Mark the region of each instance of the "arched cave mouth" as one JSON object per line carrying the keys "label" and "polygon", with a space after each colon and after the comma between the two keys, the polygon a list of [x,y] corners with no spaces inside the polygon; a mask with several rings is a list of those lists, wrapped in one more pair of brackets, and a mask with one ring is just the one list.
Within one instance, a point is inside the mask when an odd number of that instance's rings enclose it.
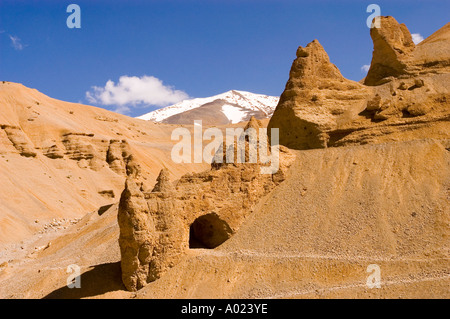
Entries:
{"label": "arched cave mouth", "polygon": [[199,217],[191,224],[190,229],[189,244],[189,248],[193,249],[198,248],[214,249],[220,245],[232,236],[233,232],[227,222],[223,220],[215,213],[208,213],[210,214],[203,215]]}

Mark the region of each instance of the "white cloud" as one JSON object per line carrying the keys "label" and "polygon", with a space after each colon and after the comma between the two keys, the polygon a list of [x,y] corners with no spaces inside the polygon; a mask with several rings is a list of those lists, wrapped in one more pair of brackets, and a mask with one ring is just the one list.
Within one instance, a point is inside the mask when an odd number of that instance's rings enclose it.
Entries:
{"label": "white cloud", "polygon": [[412,39],[413,41],[416,45],[423,41],[424,40],[423,36],[418,33],[413,33],[412,35]]}
{"label": "white cloud", "polygon": [[361,68],[361,72],[366,73],[369,71],[370,67],[370,65],[363,65]]}
{"label": "white cloud", "polygon": [[15,50],[22,50],[24,47],[20,38],[16,36],[9,35],[10,41],[11,39],[12,46],[13,46]]}
{"label": "white cloud", "polygon": [[170,86],[164,85],[162,81],[156,77],[143,75],[142,77],[131,76],[121,76],[117,84],[109,79],[104,87],[93,86],[91,91],[86,92],[86,97],[89,102],[94,104],[111,105],[117,105],[116,112],[121,113],[128,113],[132,107],[147,106],[151,105],[161,107],[176,103],[190,97],[184,91],[176,90]]}
{"label": "white cloud", "polygon": [[123,105],[119,106],[117,106],[114,110],[114,112],[122,114],[127,114],[131,111],[130,107]]}

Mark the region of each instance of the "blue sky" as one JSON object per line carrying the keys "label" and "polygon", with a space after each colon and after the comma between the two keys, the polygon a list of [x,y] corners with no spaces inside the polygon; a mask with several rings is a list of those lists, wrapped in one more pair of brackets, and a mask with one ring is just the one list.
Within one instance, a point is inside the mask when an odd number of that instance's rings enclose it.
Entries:
{"label": "blue sky", "polygon": [[[405,23],[411,32],[427,37],[449,21],[450,1],[436,0],[381,1],[347,0],[342,1],[258,0],[223,0],[97,1],[58,0],[42,1],[0,0],[0,80],[18,82],[58,99],[94,105],[121,112],[131,116],[137,116],[187,97],[206,97],[234,89],[279,96],[283,91],[297,47],[318,39],[328,53],[331,60],[347,78],[358,81],[365,75],[361,67],[370,63],[373,48],[366,22],[369,15],[365,8],[372,3],[380,5],[382,15],[392,15],[401,23]],[[69,29],[66,24],[67,16],[66,8],[73,2],[81,7],[81,29]]]}

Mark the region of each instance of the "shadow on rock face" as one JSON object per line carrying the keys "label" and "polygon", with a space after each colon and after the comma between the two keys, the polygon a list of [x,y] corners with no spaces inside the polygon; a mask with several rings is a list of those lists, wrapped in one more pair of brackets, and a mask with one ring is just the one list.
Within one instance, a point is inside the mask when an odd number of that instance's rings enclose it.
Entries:
{"label": "shadow on rock face", "polygon": [[114,205],[113,204],[109,204],[107,205],[101,206],[98,210],[98,215],[100,216],[104,213],[110,208]]}
{"label": "shadow on rock face", "polygon": [[91,297],[101,295],[111,291],[126,290],[121,279],[121,269],[120,262],[116,262],[114,263],[109,263],[93,266],[93,268],[81,274],[80,278],[81,288],[69,288],[65,285],[42,298],[44,299],[78,299]]}
{"label": "shadow on rock face", "polygon": [[211,213],[198,217],[190,227],[190,233],[189,248],[205,248],[212,249],[217,247],[230,238],[233,233],[227,222],[221,219],[216,213]]}

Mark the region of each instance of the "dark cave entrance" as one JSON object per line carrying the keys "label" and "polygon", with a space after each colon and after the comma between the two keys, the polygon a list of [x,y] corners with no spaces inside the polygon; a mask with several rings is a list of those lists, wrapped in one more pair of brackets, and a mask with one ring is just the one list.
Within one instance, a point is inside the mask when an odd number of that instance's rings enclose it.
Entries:
{"label": "dark cave entrance", "polygon": [[212,249],[217,247],[230,238],[233,232],[227,222],[223,220],[215,213],[208,213],[210,214],[203,215],[199,217],[191,224],[190,229],[189,244],[189,248],[201,248]]}

